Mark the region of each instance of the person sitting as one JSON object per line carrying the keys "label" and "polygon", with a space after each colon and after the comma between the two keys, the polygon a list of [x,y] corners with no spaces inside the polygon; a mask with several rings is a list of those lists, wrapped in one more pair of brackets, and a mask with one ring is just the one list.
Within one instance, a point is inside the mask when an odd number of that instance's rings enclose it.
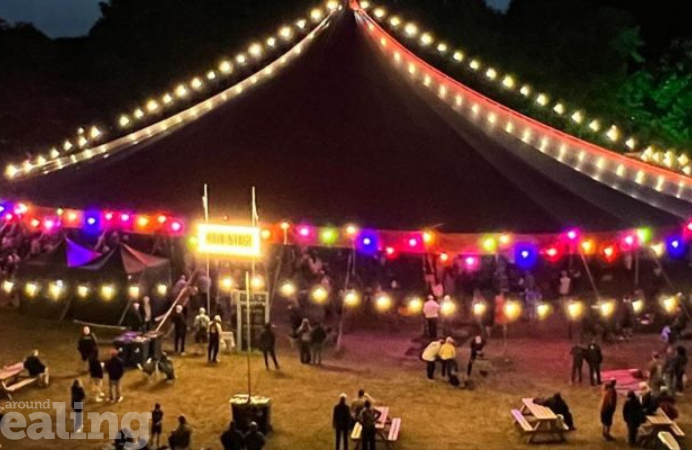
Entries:
{"label": "person sitting", "polygon": [[48,369],[42,362],[39,357],[39,351],[35,349],[24,361],[24,367],[28,372],[30,377],[34,377],[39,379],[40,385],[44,386],[48,386],[49,382],[49,376]]}
{"label": "person sitting", "polygon": [[185,416],[181,415],[178,419],[179,426],[171,433],[168,440],[171,450],[185,450],[189,448],[191,443],[191,437],[192,431],[187,422]]}
{"label": "person sitting", "polygon": [[556,415],[561,415],[565,424],[571,432],[576,429],[574,426],[573,417],[567,404],[559,392],[546,399],[534,399],[534,403],[550,408]]}
{"label": "person sitting", "polygon": [[247,450],[262,450],[266,444],[266,440],[263,434],[258,429],[257,423],[253,421],[249,425],[249,430],[245,436],[244,440],[245,444]]}

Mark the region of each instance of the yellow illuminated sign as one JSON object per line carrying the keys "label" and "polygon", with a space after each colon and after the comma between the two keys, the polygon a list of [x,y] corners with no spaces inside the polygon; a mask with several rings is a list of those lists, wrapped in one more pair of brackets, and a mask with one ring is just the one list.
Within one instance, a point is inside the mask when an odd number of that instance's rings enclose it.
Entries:
{"label": "yellow illuminated sign", "polygon": [[198,252],[211,255],[234,257],[256,258],[261,256],[260,239],[260,227],[211,224],[202,223],[198,225]]}

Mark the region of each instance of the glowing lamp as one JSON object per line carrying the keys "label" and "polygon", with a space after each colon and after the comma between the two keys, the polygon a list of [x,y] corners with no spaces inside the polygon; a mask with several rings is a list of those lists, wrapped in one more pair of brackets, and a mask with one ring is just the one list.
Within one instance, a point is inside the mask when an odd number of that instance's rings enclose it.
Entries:
{"label": "glowing lamp", "polygon": [[571,229],[567,231],[565,235],[569,241],[574,242],[578,239],[580,234],[578,230],[576,229]]}
{"label": "glowing lamp", "polygon": [[474,256],[468,256],[464,258],[464,263],[465,267],[469,270],[473,270],[479,267],[480,263],[480,259],[478,257]]}
{"label": "glowing lamp", "polygon": [[377,295],[375,300],[375,304],[376,308],[379,312],[386,312],[391,308],[392,304],[392,300],[390,296],[384,293]]}
{"label": "glowing lamp", "polygon": [[156,292],[159,296],[164,297],[166,296],[168,292],[168,288],[166,284],[162,283],[158,283],[156,287]]}
{"label": "glowing lamp", "polygon": [[489,68],[486,72],[486,77],[490,79],[491,80],[495,80],[497,77],[497,71],[493,68]]}
{"label": "glowing lamp", "polygon": [[612,125],[609,129],[606,135],[608,139],[614,142],[618,140],[620,135],[618,128],[614,125]]}
{"label": "glowing lamp", "polygon": [[38,228],[40,225],[40,221],[38,219],[34,218],[30,221],[30,225],[34,228]]}
{"label": "glowing lamp", "polygon": [[180,98],[182,98],[186,97],[188,93],[187,88],[183,85],[181,84],[177,86],[175,90],[175,95]]}
{"label": "glowing lamp", "polygon": [[279,32],[279,36],[285,40],[286,40],[290,39],[292,35],[292,31],[290,27],[286,26],[284,26],[280,28]]}
{"label": "glowing lamp", "polygon": [[193,89],[198,90],[202,88],[203,84],[202,80],[198,77],[195,77],[191,80],[190,85]]}
{"label": "glowing lamp", "polygon": [[546,94],[540,93],[536,98],[536,103],[540,105],[541,106],[546,106],[549,100]]}
{"label": "glowing lamp", "polygon": [[86,221],[87,225],[92,226],[93,226],[97,223],[97,219],[95,217],[91,216],[89,217],[87,217]]}
{"label": "glowing lamp", "polygon": [[513,89],[515,85],[515,81],[514,80],[511,76],[507,75],[503,78],[502,83],[502,84],[505,88],[509,89]]}
{"label": "glowing lamp", "polygon": [[300,19],[296,21],[296,26],[300,29],[302,30],[306,28],[307,24],[307,21],[304,19]]}
{"label": "glowing lamp", "polygon": [[539,319],[543,320],[547,318],[551,311],[551,305],[547,303],[541,303],[536,306],[536,313]]}
{"label": "glowing lamp", "polygon": [[366,0],[364,0],[360,2],[361,7],[366,10],[371,6],[370,2]]}
{"label": "glowing lamp", "polygon": [[516,264],[522,269],[529,269],[533,267],[537,263],[538,257],[536,248],[533,244],[527,243],[520,243],[515,246],[514,252]]}
{"label": "glowing lamp", "polygon": [[504,306],[504,313],[506,318],[510,321],[517,320],[521,316],[522,312],[522,307],[520,302],[516,301],[508,301]]}
{"label": "glowing lamp", "polygon": [[480,63],[478,60],[474,59],[469,63],[469,67],[473,70],[475,71],[479,69],[480,67]]}
{"label": "glowing lamp", "polygon": [[224,277],[220,282],[221,288],[226,291],[231,291],[232,287],[233,289],[234,282],[232,277],[228,276],[229,277]]}
{"label": "glowing lamp", "polygon": [[120,127],[126,127],[130,124],[130,120],[128,116],[126,115],[121,115],[119,118],[118,122]]}
{"label": "glowing lamp", "polygon": [[404,31],[409,37],[413,37],[417,35],[418,33],[418,27],[413,23],[407,23],[404,29]]}
{"label": "glowing lamp", "polygon": [[81,285],[77,287],[77,296],[80,298],[85,299],[89,294],[89,287],[85,285]]}
{"label": "glowing lamp", "polygon": [[100,291],[101,297],[105,300],[112,300],[115,294],[115,289],[113,285],[107,284],[102,286],[101,287]]}
{"label": "glowing lamp", "polygon": [[584,311],[584,306],[582,302],[576,301],[570,301],[567,306],[567,311],[568,315],[571,320],[576,320],[580,319],[583,315]]}
{"label": "glowing lamp", "polygon": [[616,246],[612,244],[608,244],[602,248],[601,253],[603,257],[608,263],[612,263],[617,257],[618,255],[618,251]]}
{"label": "glowing lamp", "polygon": [[679,305],[679,295],[674,295],[672,296],[668,296],[661,299],[661,303],[664,310],[669,314],[675,313]]}
{"label": "glowing lamp", "polygon": [[272,235],[271,230],[267,229],[262,229],[260,234],[262,239],[264,240],[268,240],[270,239]]}
{"label": "glowing lamp", "polygon": [[261,56],[262,52],[262,48],[261,44],[257,43],[253,43],[249,46],[248,51],[248,53],[255,58],[259,58]]}
{"label": "glowing lamp", "polygon": [[14,215],[11,213],[6,213],[3,217],[3,219],[7,222],[9,222],[13,220],[14,219]]}
{"label": "glowing lamp", "polygon": [[329,296],[329,292],[324,286],[319,285],[311,290],[310,295],[313,301],[318,304],[322,304],[325,303]]}
{"label": "glowing lamp", "polygon": [[290,224],[287,222],[283,222],[280,224],[280,228],[284,231],[286,231],[290,228]]}
{"label": "glowing lamp", "polygon": [[681,258],[685,255],[685,245],[682,239],[678,236],[670,236],[666,241],[666,248],[669,256],[676,259]]}
{"label": "glowing lamp", "polygon": [[264,288],[265,286],[265,282],[263,277],[259,275],[255,275],[251,278],[250,283],[252,288],[256,290],[259,290]]}
{"label": "glowing lamp", "polygon": [[143,228],[149,225],[149,218],[145,216],[139,216],[137,220],[137,224],[138,226]]}
{"label": "glowing lamp", "polygon": [[211,70],[207,72],[206,75],[207,80],[212,81],[216,79],[216,73],[212,70]]}
{"label": "glowing lamp", "polygon": [[326,6],[329,11],[333,11],[339,8],[339,2],[336,0],[329,0],[326,5]]}
{"label": "glowing lamp", "polygon": [[595,119],[591,121],[588,126],[593,132],[597,132],[600,130],[601,126],[599,121]]}
{"label": "glowing lamp", "polygon": [[565,108],[563,104],[561,103],[557,103],[553,108],[553,110],[556,114],[561,115],[565,113]]}
{"label": "glowing lamp", "polygon": [[386,14],[385,10],[383,8],[379,7],[374,9],[373,14],[377,19],[382,19]]}
{"label": "glowing lamp", "polygon": [[424,231],[422,234],[423,242],[426,244],[431,244],[434,240],[434,233],[433,233],[429,231]]}
{"label": "glowing lamp", "polygon": [[645,228],[640,228],[636,230],[636,234],[637,238],[639,244],[644,244],[650,241],[652,236],[652,230],[649,228],[643,227]]}
{"label": "glowing lamp", "polygon": [[440,253],[438,257],[441,263],[446,263],[448,262],[450,258],[448,254],[446,253]]}
{"label": "glowing lamp", "polygon": [[78,217],[77,213],[72,211],[67,214],[67,221],[71,223],[73,223],[77,221]]}
{"label": "glowing lamp", "polygon": [[635,249],[638,243],[637,234],[635,233],[631,233],[624,235],[621,240],[621,246],[622,250],[627,251],[631,251],[631,250]]}
{"label": "glowing lamp", "polygon": [[357,249],[361,252],[369,255],[373,255],[377,252],[378,248],[378,238],[377,234],[373,231],[368,230],[364,230],[360,232],[356,241],[356,245]]}
{"label": "glowing lamp", "polygon": [[129,286],[128,293],[128,294],[131,299],[138,299],[140,295],[140,287],[136,285]]}
{"label": "glowing lamp", "polygon": [[294,295],[296,293],[297,289],[295,285],[295,284],[290,281],[286,281],[281,285],[279,289],[280,293],[283,297],[290,297]]}
{"label": "glowing lamp", "polygon": [[507,246],[511,243],[512,239],[511,235],[506,233],[504,233],[499,236],[499,244],[502,246]]}
{"label": "glowing lamp", "polygon": [[323,244],[330,245],[334,244],[338,238],[338,231],[333,228],[324,228],[320,234],[320,239]]}
{"label": "glowing lamp", "polygon": [[632,302],[632,307],[635,314],[639,314],[643,312],[644,308],[644,301],[641,299],[637,299],[633,301]]}
{"label": "glowing lamp", "polygon": [[168,218],[164,215],[159,215],[156,220],[157,220],[158,223],[162,225],[166,223],[167,219]]}
{"label": "glowing lamp", "polygon": [[401,23],[401,19],[397,16],[392,16],[389,21],[390,25],[394,28],[398,27]]}
{"label": "glowing lamp", "polygon": [[9,280],[5,280],[3,283],[2,287],[3,291],[7,294],[9,294],[13,291],[14,285],[14,283],[13,282]]}
{"label": "glowing lamp", "polygon": [[491,237],[487,237],[482,239],[481,245],[484,251],[488,253],[494,253],[497,249],[497,242],[495,238]]}
{"label": "glowing lamp", "polygon": [[562,253],[562,249],[556,245],[552,245],[543,250],[544,255],[548,261],[552,262],[556,262],[561,259]]}
{"label": "glowing lamp", "polygon": [[304,226],[300,226],[298,230],[298,234],[303,238],[306,238],[310,236],[311,232],[311,230],[309,226],[303,225]]}
{"label": "glowing lamp", "polygon": [[440,305],[440,313],[444,316],[449,316],[453,315],[456,311],[457,307],[456,305],[451,299],[447,298],[442,301]]}
{"label": "glowing lamp", "polygon": [[107,212],[104,214],[104,218],[108,221],[111,221],[113,218],[113,213],[111,212]]}
{"label": "glowing lamp", "polygon": [[147,102],[146,107],[147,111],[151,112],[149,113],[157,111],[159,109],[159,105],[157,101],[152,99]]}
{"label": "glowing lamp", "polygon": [[459,51],[455,51],[452,57],[454,61],[458,62],[462,62],[464,58],[464,54],[463,53]]}
{"label": "glowing lamp", "polygon": [[409,239],[408,242],[409,247],[414,248],[419,244],[419,243],[418,239],[414,237]]}
{"label": "glowing lamp", "polygon": [[14,213],[17,215],[23,215],[27,213],[29,208],[26,204],[22,203],[17,203],[15,207],[14,208]]}
{"label": "glowing lamp", "polygon": [[345,293],[344,298],[344,304],[348,307],[353,307],[357,306],[360,302],[360,296],[357,291],[353,290],[350,290]]}
{"label": "glowing lamp", "polygon": [[653,253],[658,257],[659,257],[663,256],[665,249],[665,245],[662,243],[658,242],[651,245],[650,247]]}
{"label": "glowing lamp", "polygon": [[233,71],[233,67],[231,62],[227,60],[225,60],[220,63],[218,68],[221,73],[225,74],[229,74]]}
{"label": "glowing lamp", "polygon": [[599,304],[598,307],[600,313],[602,317],[607,318],[611,317],[615,311],[615,302],[611,300],[607,300],[609,301],[604,301]]}
{"label": "glowing lamp", "polygon": [[173,101],[173,97],[168,93],[167,93],[162,96],[162,100],[165,105],[168,105],[172,103]]}
{"label": "glowing lamp", "polygon": [[580,124],[582,123],[583,119],[584,119],[583,114],[581,111],[575,111],[571,116],[571,118],[575,123]]}
{"label": "glowing lamp", "polygon": [[479,317],[483,316],[486,312],[487,310],[487,306],[486,302],[482,301],[477,301],[473,303],[472,307],[472,311],[474,315],[474,316]]}
{"label": "glowing lamp", "polygon": [[590,255],[594,253],[595,249],[595,245],[593,241],[589,239],[585,239],[587,240],[583,240],[580,244],[580,249],[582,253],[586,255]]}
{"label": "glowing lamp", "polygon": [[423,302],[421,298],[419,297],[413,297],[408,301],[407,306],[409,312],[415,314],[419,313],[422,311],[423,307]]}
{"label": "glowing lamp", "polygon": [[395,247],[387,246],[385,249],[385,253],[389,259],[395,256],[396,252],[397,251],[393,248]]}
{"label": "glowing lamp", "polygon": [[39,288],[37,284],[33,282],[29,282],[25,284],[24,291],[27,296],[32,298],[36,296],[38,292]]}
{"label": "glowing lamp", "polygon": [[124,223],[129,222],[131,218],[131,217],[128,213],[124,213],[120,215],[120,221]]}

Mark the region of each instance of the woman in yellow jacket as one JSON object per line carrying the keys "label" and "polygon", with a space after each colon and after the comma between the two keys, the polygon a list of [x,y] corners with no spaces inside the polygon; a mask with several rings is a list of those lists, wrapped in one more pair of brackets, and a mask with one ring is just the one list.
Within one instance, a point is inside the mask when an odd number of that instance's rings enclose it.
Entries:
{"label": "woman in yellow jacket", "polygon": [[442,376],[448,376],[457,371],[456,358],[456,348],[454,339],[448,336],[445,341],[442,345],[439,352],[439,357],[442,361]]}

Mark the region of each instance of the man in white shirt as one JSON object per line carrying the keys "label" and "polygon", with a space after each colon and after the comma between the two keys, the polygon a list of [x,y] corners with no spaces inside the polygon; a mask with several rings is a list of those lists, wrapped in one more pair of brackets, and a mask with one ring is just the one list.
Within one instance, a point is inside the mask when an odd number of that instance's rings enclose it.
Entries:
{"label": "man in white shirt", "polygon": [[440,307],[439,303],[435,299],[433,295],[429,295],[424,305],[423,310],[427,325],[427,329],[429,338],[433,340],[437,338],[437,324],[439,313]]}
{"label": "man in white shirt", "polygon": [[570,292],[571,284],[571,279],[566,271],[561,271],[561,277],[559,281],[559,293],[562,298],[569,296]]}

